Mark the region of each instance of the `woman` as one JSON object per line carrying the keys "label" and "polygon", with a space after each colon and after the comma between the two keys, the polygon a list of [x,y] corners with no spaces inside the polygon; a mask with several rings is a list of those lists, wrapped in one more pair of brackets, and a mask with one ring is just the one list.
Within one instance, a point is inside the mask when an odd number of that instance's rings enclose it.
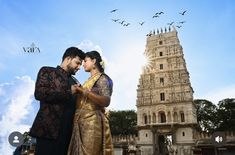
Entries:
{"label": "woman", "polygon": [[86,56],[84,62],[84,68],[86,72],[90,72],[90,76],[86,82],[84,83],[82,87],[77,88],[81,95],[81,97],[78,97],[77,104],[77,109],[75,113],[74,122],[73,132],[68,151],[68,155],[113,155],[113,148],[111,138],[111,134],[109,126],[109,122],[104,113],[105,107],[109,106],[111,97],[113,84],[111,79],[104,73],[104,64],[100,55],[97,51],[86,52]]}

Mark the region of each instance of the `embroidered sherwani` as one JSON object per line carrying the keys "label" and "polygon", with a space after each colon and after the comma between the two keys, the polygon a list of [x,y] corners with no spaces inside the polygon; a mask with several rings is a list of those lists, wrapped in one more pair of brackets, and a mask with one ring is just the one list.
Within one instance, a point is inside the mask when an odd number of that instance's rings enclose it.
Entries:
{"label": "embroidered sherwani", "polygon": [[71,90],[71,85],[76,84],[76,80],[69,74],[59,66],[55,67],[42,67],[39,72],[37,78],[34,95],[36,99],[40,101],[40,107],[30,131],[30,135],[37,138],[36,149],[36,154],[43,155],[66,155],[67,151],[69,145],[72,132],[73,119],[75,111],[76,96],[72,95]]}

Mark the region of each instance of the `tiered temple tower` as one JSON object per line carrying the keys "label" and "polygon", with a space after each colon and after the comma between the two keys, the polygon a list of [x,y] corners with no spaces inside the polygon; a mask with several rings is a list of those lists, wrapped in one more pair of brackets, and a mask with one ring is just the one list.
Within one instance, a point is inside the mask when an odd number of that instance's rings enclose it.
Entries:
{"label": "tiered temple tower", "polygon": [[165,27],[164,33],[162,29],[155,34],[155,31],[151,32],[147,36],[147,42],[145,52],[145,54],[149,61],[148,65],[144,68],[142,73],[140,76],[137,92],[137,124],[139,132],[139,139],[137,143],[143,155],[162,155],[169,154],[191,155],[195,141],[193,136],[195,131],[195,127],[197,124],[196,109],[193,103],[193,90],[190,83],[189,74],[187,70],[182,47],[179,40],[176,29],[173,26],[173,31],[169,28],[168,32]]}

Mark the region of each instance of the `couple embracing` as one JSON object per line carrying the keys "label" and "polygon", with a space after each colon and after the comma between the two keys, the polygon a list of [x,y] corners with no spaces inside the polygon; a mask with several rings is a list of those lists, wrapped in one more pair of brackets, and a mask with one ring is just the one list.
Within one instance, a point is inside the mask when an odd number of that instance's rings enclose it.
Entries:
{"label": "couple embracing", "polygon": [[[39,72],[37,77],[34,94],[36,99],[40,101],[40,107],[30,131],[30,135],[36,138],[36,142],[35,155],[113,155],[113,147],[111,137],[111,132],[109,126],[109,122],[105,114],[105,107],[109,106],[112,93],[113,83],[110,77],[104,73],[104,64],[100,55],[97,51],[93,51],[85,53],[81,50],[75,47],[70,47],[65,52],[62,58],[62,63],[55,68],[53,67],[42,67]],[[90,76],[82,86],[73,76],[81,68],[82,62],[85,71],[90,73]]]}

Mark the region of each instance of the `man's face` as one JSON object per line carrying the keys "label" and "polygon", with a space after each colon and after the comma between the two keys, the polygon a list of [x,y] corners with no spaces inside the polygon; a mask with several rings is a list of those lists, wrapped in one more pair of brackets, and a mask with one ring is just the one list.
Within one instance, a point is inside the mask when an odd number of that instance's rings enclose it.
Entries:
{"label": "man's face", "polygon": [[77,56],[74,58],[69,58],[69,62],[67,66],[68,71],[70,74],[75,75],[78,70],[80,70],[80,68],[82,64],[82,59],[79,59],[81,58]]}

